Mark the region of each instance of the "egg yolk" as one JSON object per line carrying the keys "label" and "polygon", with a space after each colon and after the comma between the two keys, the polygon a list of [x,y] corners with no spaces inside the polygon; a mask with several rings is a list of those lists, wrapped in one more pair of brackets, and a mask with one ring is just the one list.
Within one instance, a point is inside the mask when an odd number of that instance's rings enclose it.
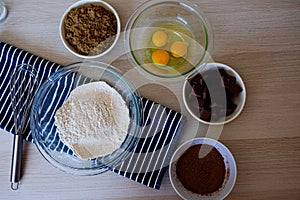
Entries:
{"label": "egg yolk", "polygon": [[160,50],[155,50],[152,54],[152,59],[153,63],[158,64],[156,65],[164,66],[168,64],[170,57],[168,52],[164,50],[158,49]]}
{"label": "egg yolk", "polygon": [[182,57],[187,53],[187,46],[184,42],[178,41],[175,42],[171,45],[170,50],[173,56],[177,58]]}
{"label": "egg yolk", "polygon": [[152,41],[155,46],[160,47],[161,47],[167,44],[168,40],[168,37],[166,33],[162,31],[156,31],[152,36]]}

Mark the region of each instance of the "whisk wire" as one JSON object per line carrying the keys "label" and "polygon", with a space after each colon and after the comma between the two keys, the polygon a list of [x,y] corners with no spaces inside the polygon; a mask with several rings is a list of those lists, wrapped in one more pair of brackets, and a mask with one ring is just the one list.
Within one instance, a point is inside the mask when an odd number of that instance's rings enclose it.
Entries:
{"label": "whisk wire", "polygon": [[16,134],[22,134],[22,132],[26,130],[25,127],[27,123],[22,122],[28,120],[29,113],[32,101],[33,101],[33,94],[36,89],[37,84],[37,79],[33,68],[27,65],[25,66],[21,66],[14,72],[11,84],[11,96],[13,112],[15,122],[15,130]]}
{"label": "whisk wire", "polygon": [[14,121],[15,135],[14,134],[13,149],[12,161],[11,172],[11,176],[10,180],[11,184],[11,188],[14,190],[18,189],[19,183],[21,176],[20,174],[23,143],[23,138],[22,136],[26,130],[28,126],[29,119],[29,115],[34,94],[38,88],[38,80],[37,73],[29,64],[24,64],[17,67],[14,71],[11,77],[10,90],[11,88],[11,103]]}

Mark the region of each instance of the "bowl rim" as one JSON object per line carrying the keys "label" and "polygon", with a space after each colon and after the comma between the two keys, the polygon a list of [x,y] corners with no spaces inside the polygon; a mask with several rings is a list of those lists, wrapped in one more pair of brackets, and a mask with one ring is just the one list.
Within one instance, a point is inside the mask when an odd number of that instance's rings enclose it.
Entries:
{"label": "bowl rim", "polygon": [[[230,193],[234,187],[237,177],[237,165],[234,157],[230,150],[223,144],[220,142],[214,139],[205,137],[195,137],[197,138],[190,139],[181,144],[174,152],[171,158],[168,170],[171,184],[175,192],[183,199],[187,199],[187,197],[183,196],[177,189],[173,174],[172,166],[176,163],[178,159],[186,150],[192,146],[199,144],[205,144],[210,145],[216,148],[222,156],[224,158],[225,155],[229,157],[227,159],[231,161],[232,165],[230,165],[231,169],[233,173],[234,174],[230,173],[226,180],[232,179],[231,184],[227,190],[222,197],[222,199],[226,198]],[[200,195],[198,196],[202,196],[205,198],[210,199],[214,199],[213,196],[207,196],[198,194]],[[230,184],[227,181],[224,186],[224,188],[226,184]],[[222,191],[222,190],[218,191],[216,192],[218,193]],[[219,150],[220,148],[222,152]]]}
{"label": "bowl rim", "polygon": [[[66,49],[74,55],[81,58],[86,59],[93,59],[101,57],[105,55],[111,51],[114,48],[118,41],[120,36],[121,28],[121,21],[119,16],[117,12],[114,7],[105,1],[101,0],[81,0],[74,3],[67,8],[64,12],[60,20],[59,28],[59,32],[60,38],[62,42]],[[111,11],[115,16],[117,20],[117,32],[115,36],[114,42],[112,43],[110,47],[101,53],[96,55],[90,55],[92,56],[87,55],[83,55],[75,51],[66,40],[64,34],[64,27],[63,23],[66,16],[69,12],[71,9],[79,7],[85,5],[92,4],[96,4],[101,5],[101,4],[107,9]]]}
{"label": "bowl rim", "polygon": [[[130,52],[127,55],[129,60],[133,66],[138,66],[138,71],[142,73],[144,76],[149,77],[149,75],[154,79],[167,79],[171,81],[174,80],[181,79],[187,77],[195,71],[201,64],[206,62],[210,58],[207,58],[212,50],[214,45],[213,40],[213,31],[211,26],[204,13],[197,4],[187,0],[169,0],[165,1],[159,0],[148,0],[137,7],[133,13],[129,18],[125,26],[124,47],[125,45],[126,52]],[[147,70],[143,67],[141,63],[139,63],[133,54],[132,48],[130,42],[130,33],[135,23],[138,18],[144,11],[144,10],[157,5],[164,4],[169,4],[172,3],[176,3],[186,9],[190,10],[198,15],[204,27],[205,37],[206,44],[204,49],[205,51],[201,57],[200,62],[183,74],[180,73],[169,76],[161,75],[150,72],[152,71]]]}
{"label": "bowl rim", "polygon": [[[190,76],[186,78],[183,84],[182,94],[183,102],[185,107],[193,118],[202,123],[209,125],[223,125],[228,123],[232,121],[238,117],[240,115],[244,108],[246,103],[246,98],[247,94],[245,85],[243,80],[239,74],[231,67],[225,64],[216,62],[214,63],[209,63],[203,64],[206,66],[201,67],[200,70],[197,70],[190,75]],[[192,78],[199,73],[207,71],[216,67],[218,68],[222,68],[226,70],[231,72],[236,78],[243,90],[241,93],[242,96],[240,104],[238,106],[239,110],[237,110],[237,112],[225,117],[225,121],[220,121],[212,122],[203,120],[199,117],[191,110],[187,99],[186,98],[186,89],[188,82],[188,80]]]}
{"label": "bowl rim", "polygon": [[[50,75],[47,79],[40,87],[36,93],[32,103],[32,107],[30,113],[30,127],[33,139],[34,142],[38,150],[45,159],[53,166],[64,172],[75,175],[94,175],[102,173],[107,171],[111,169],[111,168],[116,166],[126,159],[130,154],[130,149],[135,147],[138,141],[137,138],[140,137],[141,131],[141,127],[138,125],[141,124],[143,119],[142,104],[139,92],[131,80],[127,76],[126,74],[117,68],[109,64],[103,62],[93,61],[86,60],[86,61],[75,62],[65,66]],[[36,138],[41,137],[37,133],[35,129],[37,120],[35,117],[35,106],[39,101],[40,96],[44,96],[46,92],[45,86],[48,86],[54,81],[58,78],[61,73],[65,74],[80,68],[82,66],[75,66],[81,64],[86,65],[90,64],[98,66],[92,66],[92,68],[97,68],[101,70],[106,71],[111,74],[112,74],[122,81],[131,91],[130,91],[134,98],[135,106],[136,113],[138,114],[137,121],[132,123],[136,124],[134,131],[136,134],[131,140],[130,148],[121,153],[121,158],[117,158],[108,164],[111,166],[98,166],[89,168],[77,168],[60,162],[51,155],[50,156],[49,151],[44,148],[49,149]],[[83,66],[82,67],[88,68],[91,66]],[[112,153],[116,152],[119,148],[112,152]]]}

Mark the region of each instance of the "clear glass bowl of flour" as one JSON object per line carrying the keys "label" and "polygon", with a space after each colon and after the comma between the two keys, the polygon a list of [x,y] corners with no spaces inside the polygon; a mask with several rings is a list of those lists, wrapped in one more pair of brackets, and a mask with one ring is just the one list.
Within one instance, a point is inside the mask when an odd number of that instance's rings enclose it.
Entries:
{"label": "clear glass bowl of flour", "polygon": [[[94,61],[86,61],[71,64],[59,70],[51,75],[42,85],[36,94],[33,102],[30,117],[30,125],[33,139],[39,151],[47,161],[55,167],[65,172],[77,175],[94,175],[102,173],[115,168],[122,163],[127,156],[131,153],[137,144],[137,140],[139,136],[143,117],[141,105],[141,100],[137,89],[129,78],[120,70],[108,64]],[[121,95],[129,110],[129,117],[130,119],[127,136],[119,148],[115,149],[112,153],[99,157],[87,159],[83,159],[79,157],[59,139],[59,134],[56,129],[55,121],[54,117],[56,112],[62,105],[66,101],[72,90],[81,85],[98,81],[104,81]]]}

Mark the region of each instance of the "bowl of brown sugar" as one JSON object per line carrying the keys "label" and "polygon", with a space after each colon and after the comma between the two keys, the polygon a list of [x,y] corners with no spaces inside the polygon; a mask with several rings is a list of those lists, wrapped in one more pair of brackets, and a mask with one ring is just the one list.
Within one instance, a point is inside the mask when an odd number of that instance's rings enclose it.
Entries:
{"label": "bowl of brown sugar", "polygon": [[234,186],[236,180],[237,172],[236,164],[234,158],[228,148],[218,141],[208,138],[195,138],[184,143],[175,151],[171,159],[169,170],[169,174],[172,186],[178,195],[183,199],[196,200],[203,199],[207,200],[216,199],[223,199],[230,193]]}
{"label": "bowl of brown sugar", "polygon": [[117,12],[111,5],[106,2],[98,0],[82,0],[75,3],[68,8],[63,15],[60,22],[60,37],[65,47],[73,54],[81,58],[87,59],[91,59],[100,57],[108,53],[115,45],[119,37],[121,28],[121,24],[120,19]]}

